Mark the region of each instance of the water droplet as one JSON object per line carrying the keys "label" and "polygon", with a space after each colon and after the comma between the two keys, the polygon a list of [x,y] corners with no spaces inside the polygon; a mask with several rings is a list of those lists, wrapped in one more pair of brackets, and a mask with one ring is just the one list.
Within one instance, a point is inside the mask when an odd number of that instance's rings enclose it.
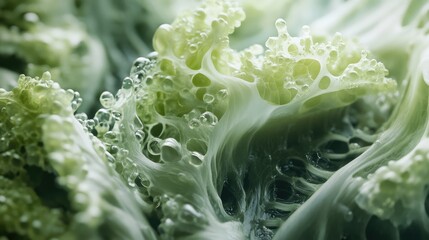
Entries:
{"label": "water droplet", "polygon": [[[51,73],[47,71],[43,73],[42,76],[41,80],[42,80],[46,81],[51,80]],[[32,13],[27,13],[26,15],[27,17],[27,14],[31,14]],[[37,15],[36,16],[37,18]]]}
{"label": "water droplet", "polygon": [[96,124],[94,120],[92,119],[90,119],[86,121],[85,124],[85,125],[88,129],[90,131],[93,129]]}
{"label": "water droplet", "polygon": [[78,113],[76,114],[75,115],[76,119],[80,121],[85,122],[88,118],[86,113]]}
{"label": "water droplet", "polygon": [[133,80],[131,78],[128,77],[124,78],[124,79],[122,83],[122,89],[123,89],[127,90],[132,88],[133,86]]}
{"label": "water droplet", "polygon": [[96,118],[98,119],[98,123],[105,122],[109,122],[111,118],[110,112],[106,109],[101,109],[96,112],[95,117]]}
{"label": "water droplet", "polygon": [[103,136],[104,140],[109,143],[114,143],[119,141],[118,137],[117,133],[116,133],[112,131],[107,131]]}
{"label": "water droplet", "polygon": [[277,30],[279,35],[283,33],[287,33],[287,25],[285,20],[283,19],[277,19],[275,23],[275,26]]}
{"label": "water droplet", "polygon": [[120,121],[120,120],[122,116],[122,114],[120,112],[116,111],[112,111],[111,114],[112,115],[114,120],[116,121]]}
{"label": "water droplet", "polygon": [[100,96],[100,100],[99,98],[101,105],[105,108],[110,108],[114,105],[115,101],[115,98],[113,94],[107,91],[104,91]]}

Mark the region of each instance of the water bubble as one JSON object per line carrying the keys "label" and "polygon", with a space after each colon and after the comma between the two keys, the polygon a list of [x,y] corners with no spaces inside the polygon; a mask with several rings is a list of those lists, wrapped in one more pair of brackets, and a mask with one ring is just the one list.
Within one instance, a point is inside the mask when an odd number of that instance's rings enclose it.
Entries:
{"label": "water bubble", "polygon": [[136,138],[140,143],[144,141],[145,136],[145,132],[141,130],[137,130],[135,133],[135,136]]}
{"label": "water bubble", "polygon": [[142,175],[138,175],[137,180],[139,180],[139,184],[144,187],[147,188],[150,186],[150,180],[146,177]]}
{"label": "water bubble", "polygon": [[190,163],[196,166],[200,166],[203,163],[204,155],[200,154],[202,153],[197,152],[193,151],[195,152],[191,152],[190,161]]}
{"label": "water bubble", "polygon": [[216,99],[215,98],[213,95],[206,93],[203,95],[203,101],[208,104],[214,103],[212,102]]}
{"label": "water bubble", "polygon": [[218,119],[214,113],[207,111],[203,113],[200,116],[199,120],[203,123],[205,123],[213,126],[217,124],[218,120]]}
{"label": "water bubble", "polygon": [[138,57],[134,62],[130,72],[130,75],[134,76],[137,80],[137,78],[141,78],[145,75],[147,71],[150,67],[151,65],[151,61],[148,59],[144,57]]}
{"label": "water bubble", "polygon": [[111,145],[110,150],[111,153],[114,154],[118,153],[119,149],[119,147],[115,145]]}
{"label": "water bubble", "polygon": [[97,120],[97,125],[96,123],[95,128],[99,134],[103,134],[109,130],[111,121],[111,117],[109,112],[105,109],[100,109],[96,114],[94,121]]}
{"label": "water bubble", "polygon": [[118,141],[118,137],[117,133],[116,133],[112,131],[107,131],[103,136],[104,140],[109,143],[113,143]]}
{"label": "water bubble", "polygon": [[135,182],[138,176],[139,175],[137,171],[133,171],[129,176],[128,175],[127,182],[130,187],[136,187],[136,182]]}
{"label": "water bubble", "polygon": [[136,59],[133,64],[134,67],[138,67],[141,68],[146,66],[150,64],[150,60],[148,58],[142,57],[140,57]]}
{"label": "water bubble", "polygon": [[147,146],[148,152],[153,155],[160,155],[161,151],[161,140],[158,138],[153,138],[148,142]]}
{"label": "water bubble", "polygon": [[82,98],[76,98],[78,99],[74,99],[71,103],[71,107],[73,111],[75,111],[79,108],[82,103],[83,99],[82,101]]}
{"label": "water bubble", "polygon": [[105,108],[110,108],[114,105],[115,101],[115,98],[113,94],[107,91],[104,91],[100,96],[100,100],[99,98],[101,105]]}
{"label": "water bubble", "polygon": [[173,80],[171,76],[165,76],[167,77],[163,78],[163,84],[162,82],[163,88],[164,90],[168,92],[170,92],[174,90],[174,85]]}
{"label": "water bubble", "polygon": [[188,124],[189,128],[194,129],[194,128],[198,128],[201,124],[201,123],[198,119],[194,118],[190,119],[192,120],[189,120]]}
{"label": "water bubble", "polygon": [[119,150],[117,154],[118,159],[122,159],[122,160],[127,158],[127,157],[129,153],[129,151],[125,149],[121,149],[123,148],[119,149]]}
{"label": "water bubble", "polygon": [[80,121],[85,122],[88,118],[86,113],[78,113],[76,114],[75,115],[76,119]]}
{"label": "water bubble", "polygon": [[[47,71],[43,73],[41,79],[42,80],[46,81],[51,80],[51,73]],[[32,13],[27,13],[26,16],[29,14],[30,14]],[[33,14],[35,15],[34,12]],[[37,15],[36,16],[37,18]]]}
{"label": "water bubble", "polygon": [[161,159],[167,162],[175,162],[181,160],[181,146],[177,141],[176,139],[172,138],[168,138],[166,139],[165,139],[161,147]]}
{"label": "water bubble", "polygon": [[147,76],[145,79],[146,86],[147,85],[151,85],[153,82],[153,77],[151,76]]}
{"label": "water bubble", "polygon": [[227,98],[229,94],[227,89],[222,89],[218,91],[216,95],[217,99],[221,100]]}
{"label": "water bubble", "polygon": [[155,52],[152,52],[148,54],[147,53],[147,58],[151,60],[156,60],[158,57],[158,52],[154,51]]}
{"label": "water bubble", "polygon": [[120,120],[122,116],[123,115],[119,112],[117,111],[112,111],[111,114],[114,120],[116,121],[120,121]]}
{"label": "water bubble", "polygon": [[190,44],[189,47],[189,51],[190,53],[194,53],[198,50],[198,46],[195,44]]}
{"label": "water bubble", "polygon": [[179,218],[180,220],[186,223],[198,223],[200,219],[204,218],[203,217],[202,214],[197,211],[192,205],[188,204],[184,204],[181,210],[180,209]]}

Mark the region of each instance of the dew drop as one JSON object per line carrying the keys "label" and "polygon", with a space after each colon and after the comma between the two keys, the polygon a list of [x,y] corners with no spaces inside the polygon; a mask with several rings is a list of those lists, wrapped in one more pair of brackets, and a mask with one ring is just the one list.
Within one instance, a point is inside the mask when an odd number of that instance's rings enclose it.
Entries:
{"label": "dew drop", "polygon": [[115,98],[113,94],[107,91],[104,91],[100,96],[100,100],[99,98],[101,105],[105,108],[110,108],[114,105],[115,101]]}
{"label": "dew drop", "polygon": [[[42,76],[41,80],[42,80],[46,81],[51,80],[51,73],[47,71],[43,73]],[[26,15],[29,14],[28,12]]]}
{"label": "dew drop", "polygon": [[283,33],[287,33],[287,25],[285,20],[283,19],[277,19],[275,23],[275,26],[277,30],[279,35]]}
{"label": "dew drop", "polygon": [[104,122],[109,122],[111,118],[110,112],[106,109],[101,109],[96,112],[95,117],[96,118],[98,119],[99,123]]}
{"label": "dew drop", "polygon": [[137,68],[142,68],[150,64],[150,60],[148,58],[142,57],[137,58],[134,62],[133,65],[133,66]]}

